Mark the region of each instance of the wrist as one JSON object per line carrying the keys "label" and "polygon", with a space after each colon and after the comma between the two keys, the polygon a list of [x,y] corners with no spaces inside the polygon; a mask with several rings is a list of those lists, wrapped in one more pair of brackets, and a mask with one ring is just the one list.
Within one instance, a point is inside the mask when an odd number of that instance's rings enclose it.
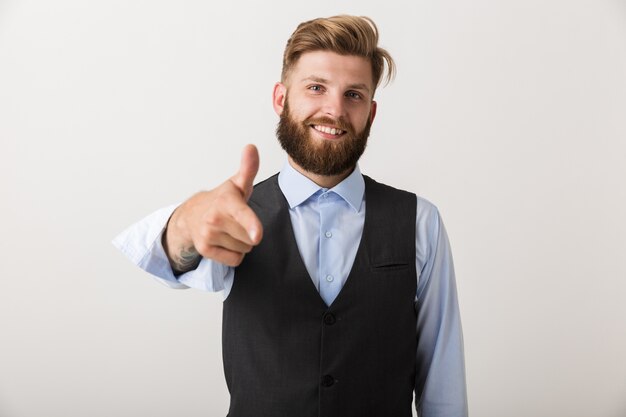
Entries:
{"label": "wrist", "polygon": [[166,224],[162,237],[162,246],[175,275],[183,273],[195,268],[202,257],[196,251],[192,240],[187,231],[186,223],[183,216],[181,216],[182,206],[178,206],[172,214]]}

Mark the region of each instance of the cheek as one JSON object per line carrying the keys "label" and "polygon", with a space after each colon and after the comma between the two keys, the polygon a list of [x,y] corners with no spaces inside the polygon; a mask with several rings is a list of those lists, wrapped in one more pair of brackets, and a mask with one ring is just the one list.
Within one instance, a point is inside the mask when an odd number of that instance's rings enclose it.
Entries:
{"label": "cheek", "polygon": [[316,116],[318,112],[315,107],[310,104],[306,103],[299,103],[298,107],[292,107],[292,115],[298,120],[304,120],[308,118]]}
{"label": "cheek", "polygon": [[354,126],[359,130],[361,130],[366,126],[370,119],[370,116],[369,112],[364,114],[360,114],[358,117],[358,121],[355,121],[355,122]]}

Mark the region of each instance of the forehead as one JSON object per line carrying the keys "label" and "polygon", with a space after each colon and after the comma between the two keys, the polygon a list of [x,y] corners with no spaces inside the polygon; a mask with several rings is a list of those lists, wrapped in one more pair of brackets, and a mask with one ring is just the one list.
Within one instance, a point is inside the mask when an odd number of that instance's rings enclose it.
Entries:
{"label": "forehead", "polygon": [[371,92],[373,88],[373,79],[371,63],[367,58],[351,55],[340,55],[336,53],[327,51],[315,51],[302,54],[290,72],[289,77],[290,82],[295,83],[299,83],[309,78],[315,78],[328,80],[328,82],[340,85],[363,84],[369,86]]}

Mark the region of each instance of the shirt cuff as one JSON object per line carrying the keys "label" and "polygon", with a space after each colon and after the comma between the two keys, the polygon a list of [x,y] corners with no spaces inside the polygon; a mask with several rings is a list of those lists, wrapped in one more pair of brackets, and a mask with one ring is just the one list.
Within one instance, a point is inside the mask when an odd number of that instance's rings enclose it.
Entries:
{"label": "shirt cuff", "polygon": [[171,288],[178,289],[185,289],[190,287],[181,283],[174,275],[169,262],[162,245],[162,236],[168,221],[171,215],[178,205],[176,204],[158,210],[131,226],[113,239],[112,244],[126,256],[131,262],[152,275],[161,283]]}

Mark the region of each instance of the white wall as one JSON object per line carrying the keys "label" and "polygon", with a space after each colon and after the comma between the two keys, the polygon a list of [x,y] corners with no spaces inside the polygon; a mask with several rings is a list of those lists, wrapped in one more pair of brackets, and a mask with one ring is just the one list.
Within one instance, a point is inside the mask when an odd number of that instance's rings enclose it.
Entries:
{"label": "white wall", "polygon": [[219,295],[166,289],[127,262],[109,243],[114,235],[149,212],[217,184],[236,170],[242,145],[252,141],[260,147],[262,163],[259,179],[277,171],[285,159],[273,136],[277,119],[270,106],[271,85],[278,79],[283,45],[299,21],[344,12],[372,16],[381,28],[381,42],[396,58],[399,70],[396,82],[378,93],[379,112],[361,169],[375,178],[418,193],[439,205],[453,245],[465,334],[470,414],[482,417],[522,416],[619,417],[626,415],[626,219],[626,5],[623,0],[491,0],[395,3],[390,1],[238,2],[217,6],[208,1],[118,0],[91,2],[76,0],[0,0],[0,254],[0,417],[225,416],[228,398],[221,365]]}

